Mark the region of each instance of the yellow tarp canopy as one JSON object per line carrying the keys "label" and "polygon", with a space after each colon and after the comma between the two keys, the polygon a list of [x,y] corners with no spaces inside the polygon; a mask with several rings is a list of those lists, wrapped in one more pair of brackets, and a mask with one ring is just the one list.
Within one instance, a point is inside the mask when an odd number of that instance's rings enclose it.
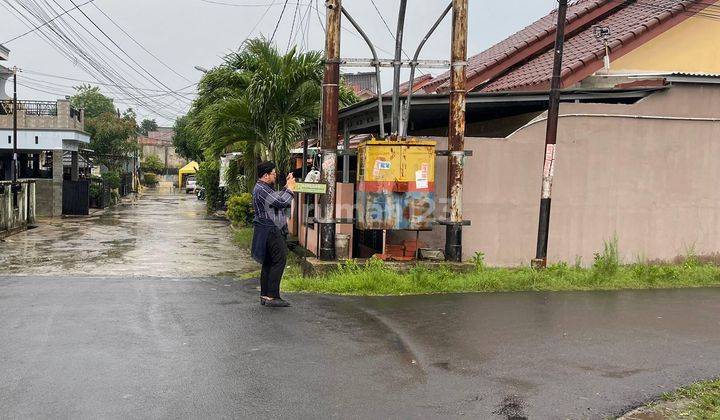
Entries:
{"label": "yellow tarp canopy", "polygon": [[192,175],[196,174],[199,168],[199,164],[195,161],[192,161],[179,170],[178,174],[179,176],[179,180],[178,184],[179,188],[183,188],[183,177],[186,175]]}

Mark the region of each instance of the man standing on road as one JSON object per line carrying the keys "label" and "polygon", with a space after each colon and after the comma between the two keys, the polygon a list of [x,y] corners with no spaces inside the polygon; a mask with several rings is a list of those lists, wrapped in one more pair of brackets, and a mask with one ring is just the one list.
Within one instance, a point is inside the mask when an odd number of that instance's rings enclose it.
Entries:
{"label": "man standing on road", "polygon": [[261,287],[260,305],[272,307],[286,307],[291,305],[280,297],[280,284],[285,267],[288,250],[286,245],[287,227],[286,209],[290,208],[294,197],[295,180],[292,174],[288,175],[285,189],[276,192],[273,187],[276,182],[277,175],[275,163],[267,161],[257,165],[258,180],[253,190],[254,226],[252,245],[252,257],[263,266],[260,279]]}

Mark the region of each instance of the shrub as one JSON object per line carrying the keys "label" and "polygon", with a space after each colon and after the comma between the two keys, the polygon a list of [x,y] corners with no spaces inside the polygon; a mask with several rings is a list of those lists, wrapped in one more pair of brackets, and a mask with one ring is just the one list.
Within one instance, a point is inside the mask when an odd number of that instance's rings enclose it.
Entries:
{"label": "shrub", "polygon": [[233,223],[242,226],[247,226],[251,224],[253,219],[254,213],[252,201],[252,194],[247,193],[236,195],[232,195],[227,202],[227,216]]}
{"label": "shrub", "polygon": [[145,173],[144,176],[143,180],[143,184],[147,186],[152,186],[156,185],[159,181],[157,175],[153,173]]}
{"label": "shrub", "polygon": [[141,164],[141,170],[146,173],[161,174],[164,172],[165,168],[164,163],[160,160],[158,156],[154,155],[150,155],[145,158]]}
{"label": "shrub", "polygon": [[103,181],[108,188],[112,189],[116,189],[120,188],[121,181],[120,174],[115,171],[112,171],[101,174]]}
{"label": "shrub", "polygon": [[89,188],[89,195],[91,199],[96,201],[97,202],[101,201],[103,191],[102,184],[95,182],[91,182]]}
{"label": "shrub", "polygon": [[594,271],[601,275],[614,275],[618,270],[620,266],[618,247],[618,239],[616,235],[609,241],[604,241],[604,249],[602,253],[596,253],[594,257],[595,260],[593,266]]}
{"label": "shrub", "polygon": [[207,159],[200,163],[196,176],[198,184],[205,189],[206,197],[206,203],[208,214],[220,208],[222,201],[222,194],[219,187],[219,181],[220,167],[219,160],[213,159]]}

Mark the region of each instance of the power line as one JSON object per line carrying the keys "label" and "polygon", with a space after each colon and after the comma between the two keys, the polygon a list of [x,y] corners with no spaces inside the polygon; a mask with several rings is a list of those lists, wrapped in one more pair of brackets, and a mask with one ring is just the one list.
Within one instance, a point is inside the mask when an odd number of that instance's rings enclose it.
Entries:
{"label": "power line", "polygon": [[[210,0],[200,0],[201,2],[218,5],[234,7],[243,7],[247,8],[258,7],[262,7],[269,6],[269,7],[282,5],[282,2],[276,2],[261,4],[241,4],[224,2],[220,1]],[[295,3],[290,4],[302,4],[299,2]]]}
{"label": "power line", "polygon": [[293,33],[295,29],[295,25],[298,13],[299,8],[299,4],[296,4],[292,22],[291,27],[290,33],[288,39],[288,43],[286,48],[286,52],[289,51],[293,38]]}
{"label": "power line", "polygon": [[157,61],[166,68],[178,76],[187,81],[190,82],[188,78],[178,72],[155,55],[139,42],[122,27],[113,19],[98,6],[93,2],[93,6],[109,20],[119,29],[127,36],[137,45]]}
{"label": "power line", "polygon": [[[106,79],[111,80],[111,77],[106,70],[86,53],[80,47],[75,41],[71,40],[53,23],[47,27],[66,45],[62,45],[55,41],[41,30],[39,33],[53,47],[61,54],[82,68],[90,74],[93,72],[84,65],[82,61],[77,61],[72,55],[71,50],[75,50],[87,63]],[[8,1],[4,0],[7,6],[8,4],[12,10],[8,9],[13,15],[17,13],[16,17],[25,23],[24,20],[31,22],[24,14]],[[40,14],[45,14],[42,8],[35,4],[37,11],[33,11],[23,4],[22,7],[37,19],[41,21]],[[153,108],[139,98],[135,101],[142,106],[152,109]],[[157,111],[156,113],[163,118],[172,118]],[[33,27],[32,23],[26,23],[29,27]],[[80,40],[84,39],[78,34],[76,34]],[[45,2],[50,9],[53,8],[46,2]]]}
{"label": "power line", "polygon": [[[121,47],[101,28],[81,9],[78,9],[96,29],[98,29],[111,43],[128,57],[131,61],[137,65],[154,80],[161,84],[162,86],[171,91],[173,90],[153,75],[139,63],[131,56]],[[74,6],[75,4],[75,0],[69,0]]]}
{"label": "power line", "polygon": [[281,22],[289,0],[285,0],[281,13],[277,22],[275,26],[275,28],[270,39],[270,43],[271,42],[273,41],[279,26]]}
{"label": "power line", "polygon": [[[34,70],[23,69],[23,72],[31,74],[70,81],[93,84],[104,86],[125,88],[129,88],[151,92],[171,93],[169,91],[163,90],[150,89],[146,88],[141,88],[133,86],[113,84],[68,77],[64,76],[55,75],[42,72],[32,71]],[[186,89],[192,86],[196,86],[198,83],[196,82],[184,87],[171,92],[181,92]]]}
{"label": "power line", "polygon": [[7,44],[34,32],[39,29],[49,24],[55,20],[65,15],[78,8],[86,5],[95,1],[96,0],[88,0],[86,2],[74,7],[71,9],[64,12],[41,24],[36,26],[28,31],[15,37],[1,43],[0,44]]}

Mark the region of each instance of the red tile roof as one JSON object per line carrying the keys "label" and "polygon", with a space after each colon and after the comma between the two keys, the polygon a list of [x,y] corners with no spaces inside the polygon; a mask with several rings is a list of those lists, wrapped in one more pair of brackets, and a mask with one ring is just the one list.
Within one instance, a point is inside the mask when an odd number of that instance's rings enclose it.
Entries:
{"label": "red tile roof", "polygon": [[[413,95],[417,92],[422,89],[430,82],[434,80],[431,74],[426,74],[414,78],[412,87]],[[409,81],[402,83],[399,87],[399,91],[401,96],[408,94],[410,83],[409,85]],[[385,92],[383,96],[392,96],[392,89]]]}
{"label": "red tile roof", "polygon": [[[577,0],[569,5],[568,9],[563,68],[563,77],[566,81],[573,74],[581,79],[598,69],[589,65],[602,61],[605,46],[594,37],[593,24],[609,27],[611,31],[610,45],[612,58],[617,58],[651,38],[710,5],[700,0]],[[529,26],[468,60],[468,89],[487,91],[522,90],[547,88],[552,70],[553,52],[557,14],[552,12]],[[444,92],[449,86],[449,73],[445,73],[424,86],[427,92]]]}

